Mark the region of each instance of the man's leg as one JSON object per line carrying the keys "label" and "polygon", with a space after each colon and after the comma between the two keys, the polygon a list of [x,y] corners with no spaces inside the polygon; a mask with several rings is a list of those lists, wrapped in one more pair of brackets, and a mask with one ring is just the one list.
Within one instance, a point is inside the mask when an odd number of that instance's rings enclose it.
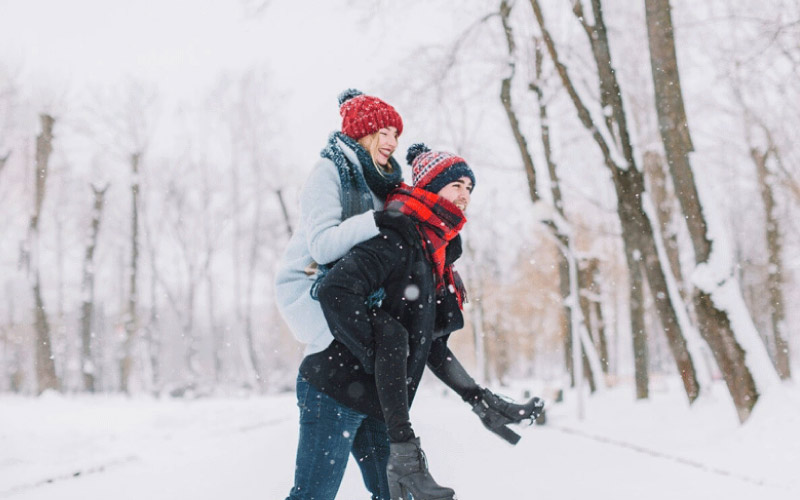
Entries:
{"label": "man's leg", "polygon": [[333,399],[319,391],[302,378],[298,377],[297,387],[298,405],[300,412],[300,428],[296,462],[294,485],[287,500],[334,500],[338,491],[353,444],[354,439],[363,415],[339,404]]}

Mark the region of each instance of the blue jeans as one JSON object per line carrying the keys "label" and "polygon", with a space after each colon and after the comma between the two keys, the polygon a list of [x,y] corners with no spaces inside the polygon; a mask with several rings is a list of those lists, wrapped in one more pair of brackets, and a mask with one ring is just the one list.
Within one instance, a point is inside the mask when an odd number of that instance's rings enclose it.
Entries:
{"label": "blue jeans", "polygon": [[299,375],[297,381],[297,395],[300,414],[300,427],[294,485],[287,500],[334,500],[343,477],[350,453],[352,453],[361,470],[365,485],[372,495],[372,500],[386,500],[390,498],[386,470],[389,454],[389,440],[386,425],[381,421],[351,409],[319,391]]}

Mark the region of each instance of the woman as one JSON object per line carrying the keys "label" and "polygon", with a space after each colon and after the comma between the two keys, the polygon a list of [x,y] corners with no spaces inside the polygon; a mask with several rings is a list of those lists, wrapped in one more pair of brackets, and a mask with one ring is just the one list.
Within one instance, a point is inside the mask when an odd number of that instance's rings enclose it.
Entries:
{"label": "woman", "polygon": [[[466,221],[463,212],[469,204],[475,178],[472,171],[463,159],[449,153],[431,151],[422,144],[410,148],[408,159],[412,166],[415,187],[402,185],[388,196],[381,235],[355,247],[331,269],[320,286],[319,299],[335,339],[326,350],[306,357],[301,365],[300,374],[315,388],[346,407],[377,418],[383,417],[388,427],[391,451],[387,468],[391,499],[405,499],[410,492],[416,500],[454,499],[454,490],[437,484],[430,474],[418,438],[411,427],[409,410],[426,364],[442,380],[472,406],[487,427],[500,434],[510,432],[504,425],[537,416],[542,406],[538,398],[523,406],[503,401],[489,391],[478,386],[447,347],[449,333],[463,326],[461,310],[465,291],[452,265],[461,253],[459,232]],[[383,302],[374,309],[368,299],[378,289],[383,290]],[[405,231],[407,218],[413,221],[417,231]]]}
{"label": "woman", "polygon": [[[379,234],[377,223],[380,219],[385,198],[402,180],[400,167],[392,157],[403,129],[403,122],[398,112],[385,101],[349,88],[339,96],[342,131],[332,133],[319,161],[304,186],[301,195],[301,214],[299,226],[291,238],[276,278],[276,292],[279,309],[295,337],[306,345],[305,354],[309,356],[327,349],[333,338],[319,304],[309,293],[323,268],[339,259],[355,245]],[[360,467],[366,486],[375,498],[389,498],[385,470],[389,449],[386,427],[381,419],[343,409],[298,377],[297,392],[300,415],[300,435],[296,461],[295,480],[289,499],[334,499],[343,475],[348,453],[352,453]],[[348,435],[328,440],[328,436],[337,423],[347,420]]]}

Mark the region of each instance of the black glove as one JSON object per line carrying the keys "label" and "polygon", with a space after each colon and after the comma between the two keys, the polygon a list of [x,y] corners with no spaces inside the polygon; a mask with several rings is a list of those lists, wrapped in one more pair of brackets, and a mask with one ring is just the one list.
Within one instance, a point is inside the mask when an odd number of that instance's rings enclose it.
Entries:
{"label": "black glove", "polygon": [[483,389],[480,397],[472,406],[473,411],[478,415],[485,427],[510,443],[515,446],[521,437],[506,426],[509,424],[519,423],[525,420],[535,420],[543,412],[544,403],[540,398],[536,397],[522,405],[503,399],[487,389]]}
{"label": "black glove", "polygon": [[420,240],[420,234],[414,221],[406,215],[396,210],[386,210],[384,211],[374,211],[374,218],[378,228],[392,229],[399,233],[406,242],[410,244],[418,244]]}

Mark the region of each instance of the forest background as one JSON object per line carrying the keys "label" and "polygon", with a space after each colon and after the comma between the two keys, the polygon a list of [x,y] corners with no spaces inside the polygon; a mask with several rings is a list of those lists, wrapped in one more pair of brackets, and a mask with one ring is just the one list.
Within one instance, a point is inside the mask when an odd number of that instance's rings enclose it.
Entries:
{"label": "forest background", "polygon": [[281,254],[298,219],[297,196],[329,133],[339,127],[336,95],[349,86],[386,99],[400,111],[406,124],[397,156],[418,141],[465,156],[476,173],[477,185],[465,233],[466,251],[458,265],[470,291],[466,326],[451,342],[480,380],[501,385],[517,378],[535,378],[554,391],[585,382],[590,390],[629,383],[632,397],[644,399],[661,378],[678,377],[689,401],[699,399],[714,380],[724,380],[739,419],[745,422],[760,396],[791,380],[798,364],[800,273],[800,153],[794,139],[800,121],[800,4],[797,0],[744,1],[537,1],[403,2],[343,0],[300,6],[288,1],[69,2],[1,0],[0,5],[0,281],[0,391],[35,396],[47,391],[195,396],[291,390],[302,351],[277,314],[272,283]]}

